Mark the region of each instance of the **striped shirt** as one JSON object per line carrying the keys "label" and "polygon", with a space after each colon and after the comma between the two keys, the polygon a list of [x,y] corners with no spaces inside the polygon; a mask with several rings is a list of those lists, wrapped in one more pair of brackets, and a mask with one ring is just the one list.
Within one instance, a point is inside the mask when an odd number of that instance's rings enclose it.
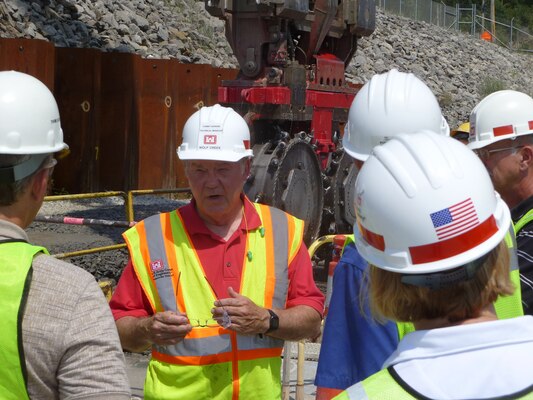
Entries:
{"label": "striped shirt", "polygon": [[[524,309],[524,314],[533,315],[533,221],[524,226],[516,235],[517,247],[517,252],[519,264],[522,297],[522,301]],[[529,210],[533,209],[533,196],[521,203],[512,210],[512,215],[513,223],[517,223]]]}

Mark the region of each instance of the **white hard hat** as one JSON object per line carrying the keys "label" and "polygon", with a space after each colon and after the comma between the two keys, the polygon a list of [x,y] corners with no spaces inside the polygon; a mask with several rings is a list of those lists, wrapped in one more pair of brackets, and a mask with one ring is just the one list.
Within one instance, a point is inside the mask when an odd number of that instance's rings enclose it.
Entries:
{"label": "white hard hat", "polygon": [[386,73],[373,76],[371,80],[364,85],[355,97],[350,108],[348,119],[343,139],[343,147],[349,155],[364,162],[371,153],[374,147],[385,142],[391,137],[401,133],[411,133],[426,129],[448,136],[450,132],[449,127],[441,112],[437,99],[427,85],[411,73],[404,73],[394,69]]}
{"label": "white hard hat", "polygon": [[57,104],[52,93],[42,82],[30,75],[14,71],[0,71],[0,154],[9,154],[18,155],[55,153],[68,147],[63,141],[63,132],[60,125],[60,118]]}
{"label": "white hard hat", "polygon": [[476,155],[459,141],[428,131],[411,134],[400,134],[381,146],[377,146],[359,172],[356,183],[355,205],[357,222],[354,228],[356,248],[368,262],[382,269],[404,274],[428,274],[452,269],[476,261],[497,246],[505,236],[510,224],[510,212],[507,206],[495,191],[485,167]]}
{"label": "white hard hat", "polygon": [[478,149],[499,141],[506,139],[514,139],[519,136],[533,134],[533,98],[524,93],[511,90],[503,90],[492,93],[479,102],[470,114],[470,123],[471,125],[468,148],[472,149]]}
{"label": "white hard hat", "polygon": [[219,106],[218,104],[210,107],[203,107],[192,115],[187,121],[183,130],[183,139],[182,143],[177,150],[178,157],[182,160],[192,160],[197,159],[235,162],[245,157],[249,157],[253,156],[253,152],[250,148],[250,132],[246,121],[236,112],[231,108]]}

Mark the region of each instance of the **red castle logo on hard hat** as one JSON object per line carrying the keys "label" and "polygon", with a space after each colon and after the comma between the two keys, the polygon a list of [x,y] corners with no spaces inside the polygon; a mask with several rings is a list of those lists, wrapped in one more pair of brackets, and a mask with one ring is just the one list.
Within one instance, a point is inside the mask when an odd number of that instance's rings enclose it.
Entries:
{"label": "red castle logo on hard hat", "polygon": [[205,135],[204,138],[204,144],[207,145],[216,145],[217,143],[217,135]]}

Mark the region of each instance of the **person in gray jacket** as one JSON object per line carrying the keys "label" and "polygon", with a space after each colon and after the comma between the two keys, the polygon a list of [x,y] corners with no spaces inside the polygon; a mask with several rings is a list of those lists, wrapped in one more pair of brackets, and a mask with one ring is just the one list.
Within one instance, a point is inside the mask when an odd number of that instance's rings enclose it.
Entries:
{"label": "person in gray jacket", "polygon": [[30,225],[41,206],[56,162],[52,154],[65,148],[57,104],[50,90],[39,80],[29,75],[13,71],[2,71],[0,76],[0,317],[2,324],[0,339],[0,399],[26,399],[30,398],[51,399],[130,399],[131,395],[122,352],[114,321],[105,298],[93,276],[84,270],[50,256],[45,248],[30,244],[25,229]]}

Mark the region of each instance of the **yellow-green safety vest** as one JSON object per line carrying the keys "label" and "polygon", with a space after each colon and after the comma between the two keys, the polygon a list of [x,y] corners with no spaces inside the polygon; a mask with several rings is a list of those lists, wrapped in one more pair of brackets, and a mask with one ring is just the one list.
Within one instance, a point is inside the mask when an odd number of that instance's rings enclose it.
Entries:
{"label": "yellow-green safety vest", "polygon": [[[283,341],[266,335],[241,335],[217,325],[212,318],[211,310],[217,297],[206,278],[206,274],[183,223],[180,213],[176,210],[147,218],[124,233],[135,271],[154,312],[172,311],[186,313],[190,320],[199,322],[185,338],[176,345],[164,346],[153,346],[145,383],[144,394],[146,399],[266,399],[279,399],[281,395],[280,370]],[[275,208],[253,203],[262,223],[260,227],[248,232],[246,249],[239,293],[249,298],[257,305],[267,308],[285,308],[289,282],[288,266],[300,248],[303,236],[303,222]]]}
{"label": "yellow-green safety vest", "polygon": [[533,221],[533,209],[531,210],[530,210],[519,219],[513,226],[515,235],[526,225],[530,222]]}
{"label": "yellow-green safety vest", "polygon": [[[374,374],[363,381],[347,389],[334,398],[334,400],[415,400],[419,398],[412,395],[398,383],[397,378],[394,377],[395,373],[390,366],[388,369],[384,369]],[[516,394],[510,394],[504,398],[514,399],[533,400],[533,386]],[[504,397],[497,397],[498,400]],[[407,385],[404,381],[403,385]]]}
{"label": "yellow-green safety vest", "polygon": [[[505,237],[506,244],[509,250],[510,264],[510,278],[515,287],[515,292],[509,296],[499,296],[494,304],[495,312],[499,319],[505,319],[524,315],[521,298],[520,279],[518,267],[518,262],[516,250],[516,241],[513,227],[511,226]],[[414,325],[410,322],[397,322],[398,337],[400,341],[406,334],[415,331]],[[350,243],[355,242],[354,235],[348,235],[345,242],[344,247]],[[533,211],[531,214],[531,220],[533,220]]]}
{"label": "yellow-green safety vest", "polygon": [[32,275],[32,262],[35,255],[40,252],[48,254],[47,250],[42,247],[31,245],[21,240],[6,240],[0,242],[0,295],[2,307],[0,309],[0,319],[2,323],[2,333],[0,337],[0,399],[11,400],[29,399],[27,388],[27,378],[22,335],[22,322],[24,315],[24,311]]}

